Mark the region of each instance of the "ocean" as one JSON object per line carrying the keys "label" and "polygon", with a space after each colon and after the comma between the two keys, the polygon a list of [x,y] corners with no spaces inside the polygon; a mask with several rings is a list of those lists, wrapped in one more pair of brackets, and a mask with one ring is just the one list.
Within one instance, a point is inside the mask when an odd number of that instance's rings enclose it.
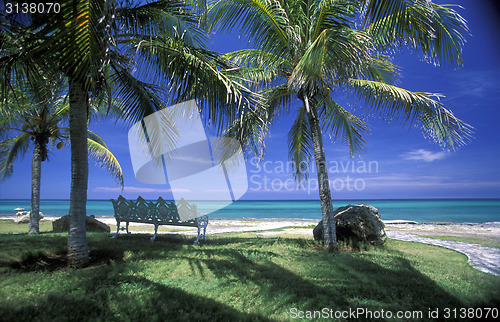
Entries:
{"label": "ocean", "polygon": [[[379,209],[383,220],[409,220],[419,222],[465,222],[478,223],[500,221],[500,199],[421,199],[399,200],[333,200],[334,208],[350,204],[366,203],[374,206]],[[280,200],[265,200],[257,201],[239,200],[224,208],[208,215],[212,218],[220,218],[235,219],[244,217],[259,218],[288,218],[321,219],[320,202],[315,200],[300,200],[296,201]],[[42,200],[40,209],[45,215],[56,216],[62,216],[68,214],[69,206],[69,200]],[[109,200],[88,200],[87,205],[87,215],[104,216],[114,216],[112,204]],[[30,210],[30,200],[0,200],[0,214],[15,214],[14,209],[19,207]],[[217,202],[205,202],[210,206],[217,207]]]}

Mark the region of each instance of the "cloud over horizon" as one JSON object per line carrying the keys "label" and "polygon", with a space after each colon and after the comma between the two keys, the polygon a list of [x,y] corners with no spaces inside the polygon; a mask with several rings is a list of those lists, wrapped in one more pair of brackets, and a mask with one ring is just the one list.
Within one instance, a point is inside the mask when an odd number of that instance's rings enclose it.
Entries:
{"label": "cloud over horizon", "polygon": [[400,156],[405,160],[411,160],[428,162],[432,162],[437,160],[441,160],[449,156],[450,152],[444,151],[434,152],[423,149],[421,149],[414,151],[405,153]]}
{"label": "cloud over horizon", "polygon": [[96,187],[93,191],[100,192],[105,192],[126,193],[170,193],[174,191],[183,192],[190,192],[190,190],[188,189],[159,189],[153,188],[137,187],[127,186],[129,187],[124,187],[123,192],[120,187]]}

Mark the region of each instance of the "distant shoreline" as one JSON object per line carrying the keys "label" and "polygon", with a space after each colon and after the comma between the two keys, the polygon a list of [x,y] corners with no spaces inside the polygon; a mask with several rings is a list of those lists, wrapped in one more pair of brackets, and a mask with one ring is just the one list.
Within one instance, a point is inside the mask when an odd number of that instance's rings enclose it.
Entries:
{"label": "distant shoreline", "polygon": [[[441,200],[445,201],[448,200],[452,201],[467,200],[500,200],[500,198],[489,197],[481,198],[438,198],[430,197],[428,198],[363,198],[341,199],[332,199],[332,201],[351,201],[356,200],[363,201],[417,201],[434,200],[438,201]],[[317,199],[239,199],[239,201],[278,201],[289,202],[320,201]],[[0,198],[0,202],[3,201],[30,201],[29,198],[14,199],[4,198]],[[45,199],[39,199],[42,201],[70,201],[70,199],[47,198]],[[118,195],[113,198],[95,199],[87,199],[87,201],[108,201],[111,199],[116,199]],[[218,202],[224,200],[198,200],[201,202],[205,202],[209,201]],[[149,199],[145,198],[148,201],[157,199]]]}
{"label": "distant shoreline", "polygon": [[[408,220],[387,220],[381,219],[387,225],[440,225],[444,226],[449,225],[472,226],[483,225],[496,225],[500,226],[500,221],[492,221],[479,223],[467,222],[419,222]],[[209,215],[209,220],[228,221],[241,221],[258,222],[263,221],[268,222],[287,222],[291,221],[296,222],[306,222],[317,223],[322,219],[298,218],[274,218],[276,217],[262,218],[245,217],[237,218],[216,218],[218,217],[211,218]],[[114,216],[93,216],[97,219],[104,222],[111,220],[115,221]],[[0,214],[0,220],[7,220],[16,218],[16,214]],[[63,216],[57,216],[45,215],[46,216],[41,220],[53,221]]]}
{"label": "distant shoreline", "polygon": [[[350,204],[356,204],[363,203],[372,205],[379,210],[383,220],[402,220],[420,223],[434,222],[477,223],[493,222],[500,221],[500,199],[422,199],[408,200],[404,199],[382,200],[333,200],[333,209]],[[258,219],[275,218],[282,220],[292,218],[321,220],[321,210],[320,203],[316,200],[299,201],[267,200],[262,201],[254,200],[250,201],[244,200],[239,200],[231,204],[214,202],[197,203],[199,211],[203,214],[208,213],[210,217],[227,219],[254,218]],[[45,215],[63,216],[69,213],[69,200],[41,200],[40,209]],[[114,214],[112,203],[106,200],[88,200],[86,215],[105,216],[112,218]],[[17,213],[14,209],[21,207],[28,211],[30,207],[29,200],[0,200],[0,214],[13,215]]]}
{"label": "distant shoreline", "polygon": [[[236,232],[254,232],[267,235],[274,234],[288,233],[312,238],[312,230],[311,226],[316,225],[320,220],[316,219],[288,218],[249,218],[231,219],[209,218],[209,224],[207,230],[207,234],[212,234]],[[472,237],[477,237],[486,238],[500,242],[500,222],[470,223],[465,223],[441,222],[417,223],[409,221],[399,220],[388,220],[384,222],[386,231],[396,231],[421,235]],[[130,227],[134,227],[134,233],[151,233],[150,228],[154,226],[150,224],[130,223]],[[196,229],[172,229],[168,226],[160,226],[169,228],[169,232],[162,231],[161,233],[185,234],[190,235],[196,234]],[[114,217],[104,216],[96,216],[96,219],[108,225],[116,226],[116,221]],[[8,215],[0,214],[0,220],[13,220],[17,215]],[[56,220],[60,217],[52,216],[46,216],[42,221],[51,221]],[[277,232],[276,229],[286,228],[283,232]],[[142,232],[142,228],[147,229]]]}

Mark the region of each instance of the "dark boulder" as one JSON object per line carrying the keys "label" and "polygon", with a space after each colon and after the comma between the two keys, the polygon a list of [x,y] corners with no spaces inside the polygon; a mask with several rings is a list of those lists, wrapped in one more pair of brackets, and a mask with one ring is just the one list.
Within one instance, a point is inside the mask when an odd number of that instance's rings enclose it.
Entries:
{"label": "dark boulder", "polygon": [[319,241],[323,240],[323,221],[321,220],[313,230],[313,235],[314,239]]}
{"label": "dark boulder", "polygon": [[[110,227],[102,222],[99,221],[94,218],[87,216],[86,219],[86,232],[103,232],[110,233]],[[57,233],[62,232],[69,232],[69,215],[66,215],[52,222],[53,228],[53,232]]]}
{"label": "dark boulder", "polygon": [[[386,239],[385,226],[380,217],[379,211],[373,206],[365,204],[360,204],[358,205],[350,205],[338,208],[334,212],[336,227],[337,241],[351,241],[356,244],[361,243],[367,243],[375,245],[380,245],[384,243]],[[323,224],[321,220],[313,231],[313,235],[316,240],[323,240]]]}

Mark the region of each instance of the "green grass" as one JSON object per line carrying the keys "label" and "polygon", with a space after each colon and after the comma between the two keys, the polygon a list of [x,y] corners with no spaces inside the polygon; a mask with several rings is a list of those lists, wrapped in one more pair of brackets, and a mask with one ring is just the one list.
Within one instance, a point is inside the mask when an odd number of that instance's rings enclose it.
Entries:
{"label": "green grass", "polygon": [[160,235],[154,243],[150,243],[148,234],[138,234],[110,239],[108,234],[88,233],[88,239],[92,262],[89,267],[77,270],[66,267],[66,238],[64,234],[43,233],[37,236],[19,235],[0,235],[0,316],[3,321],[34,320],[209,320],[290,320],[290,309],[315,310],[326,308],[346,310],[362,307],[371,310],[420,310],[425,313],[431,308],[498,307],[500,303],[500,278],[470,268],[465,255],[445,249],[421,244],[390,240],[382,247],[356,252],[343,251],[335,254],[324,253],[315,241],[303,238],[259,237],[253,233],[239,234],[209,235],[207,242],[199,246],[192,245],[194,238],[176,235]]}
{"label": "green grass", "polygon": [[270,229],[266,229],[265,231],[269,231],[278,232],[285,231],[289,229],[312,229],[308,226],[287,226],[283,227]]}
{"label": "green grass", "polygon": [[[21,224],[15,223],[11,220],[0,220],[0,233],[27,233],[29,225],[28,223]],[[169,231],[173,232],[186,231],[196,231],[196,227],[188,228],[190,227],[185,227],[159,226],[158,231]],[[140,231],[149,231],[154,234],[154,225],[137,226],[129,225],[129,232]],[[40,223],[40,232],[52,232],[52,222],[41,220]],[[116,232],[117,226],[115,225],[109,225],[111,232]],[[120,226],[125,228],[125,225]]]}
{"label": "green grass", "polygon": [[499,238],[476,237],[464,237],[452,236],[430,235],[417,235],[419,236],[429,238],[440,239],[444,240],[457,241],[470,243],[487,246],[491,247],[500,248],[500,242]]}
{"label": "green grass", "polygon": [[[22,224],[20,223],[15,223],[11,220],[0,220],[0,233],[27,233],[28,231],[29,224],[27,223]],[[41,233],[44,232],[52,232],[52,223],[53,222],[41,220],[39,224],[39,229]]]}

